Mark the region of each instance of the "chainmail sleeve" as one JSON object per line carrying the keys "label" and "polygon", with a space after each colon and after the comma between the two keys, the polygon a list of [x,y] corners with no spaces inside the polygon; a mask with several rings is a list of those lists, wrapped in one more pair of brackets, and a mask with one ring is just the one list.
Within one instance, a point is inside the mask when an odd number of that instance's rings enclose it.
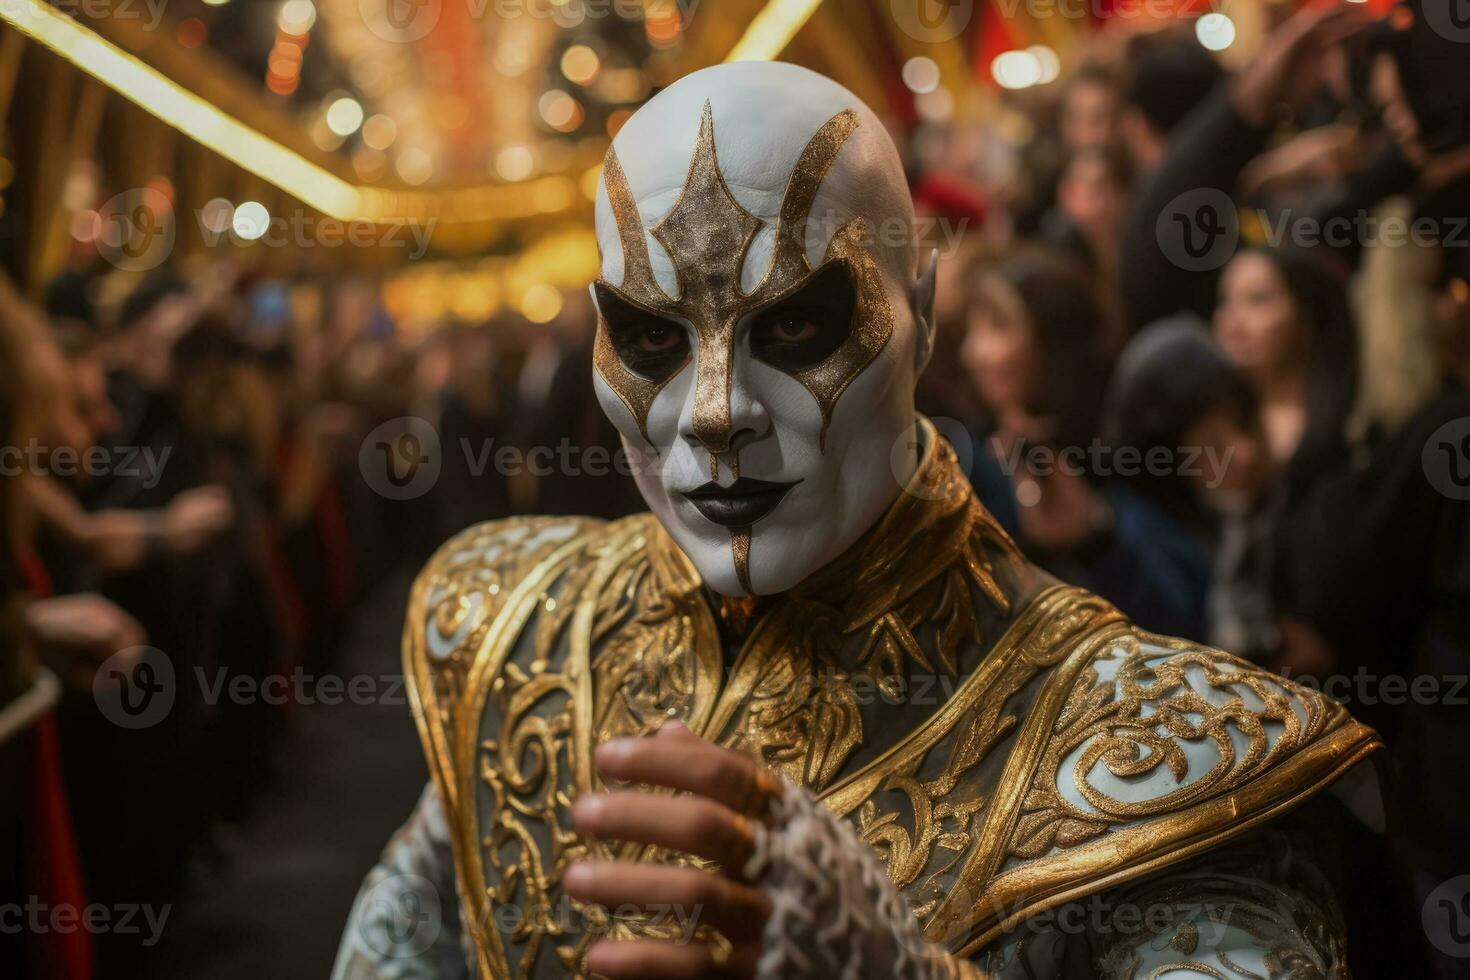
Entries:
{"label": "chainmail sleeve", "polygon": [[872,849],[858,838],[851,826],[831,813],[806,790],[789,784],[775,805],[772,823],[757,830],[756,851],[744,871],[754,880],[759,880],[771,899],[772,908],[756,973],[760,980],[812,978],[922,980],[984,977],[974,965],[957,959],[924,938],[909,906],[893,887]]}
{"label": "chainmail sleeve", "polygon": [[908,905],[891,885],[877,857],[848,824],[827,810],[806,790],[787,785],[769,827],[758,829],[755,853],[744,871],[768,892],[773,906],[756,972],[760,980],[787,978],[932,980],[937,977],[1000,980],[1053,976],[1124,980],[1195,977],[1216,980],[1348,980],[1343,923],[1334,898],[1335,889],[1318,858],[1309,832],[1298,820],[1282,819],[1191,861],[1056,909],[1022,925],[971,961],[959,959],[924,938]]}
{"label": "chainmail sleeve", "polygon": [[387,844],[379,860],[365,878],[349,916],[332,974],[333,980],[464,980],[470,976],[471,955],[467,951],[459,917],[452,851],[444,810],[433,783],[426,787],[413,813]]}

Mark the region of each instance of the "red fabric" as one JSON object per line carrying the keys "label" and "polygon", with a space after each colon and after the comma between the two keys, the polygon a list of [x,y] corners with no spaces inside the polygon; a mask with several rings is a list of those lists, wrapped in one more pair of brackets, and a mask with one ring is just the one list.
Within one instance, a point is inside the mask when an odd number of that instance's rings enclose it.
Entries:
{"label": "red fabric", "polygon": [[315,510],[315,517],[324,551],[327,580],[327,594],[333,611],[345,609],[350,602],[353,590],[353,558],[350,536],[341,500],[334,486],[327,484],[318,495]]}
{"label": "red fabric", "polygon": [[[61,773],[60,752],[54,715],[47,713],[35,727],[34,782],[29,823],[31,841],[29,874],[32,895],[47,908],[65,906],[75,910],[74,921],[79,921],[88,902]],[[94,951],[91,933],[79,927],[69,932],[47,929],[32,938],[39,969],[35,975],[73,980],[90,980],[94,975]]]}
{"label": "red fabric", "polygon": [[267,581],[286,649],[294,651],[303,642],[306,631],[306,611],[294,573],[286,556],[279,529],[272,521],[266,532],[264,543]]}
{"label": "red fabric", "polygon": [[34,550],[28,547],[21,547],[16,556],[21,577],[24,583],[26,594],[32,598],[44,598],[52,595],[54,587],[51,577],[40,557]]}
{"label": "red fabric", "polygon": [[[287,650],[298,650],[307,632],[307,613],[300,587],[285,548],[282,531],[277,520],[273,519],[268,522],[264,544],[267,580]],[[287,438],[282,440],[277,452],[275,473],[279,476],[289,472],[295,455],[295,444]]]}
{"label": "red fabric", "polygon": [[979,24],[975,36],[974,56],[973,63],[976,81],[989,88],[997,88],[991,69],[992,62],[1000,54],[1026,46],[1030,41],[1025,37],[1019,24],[1006,16],[999,0],[991,0],[982,4]]}
{"label": "red fabric", "polygon": [[984,223],[986,215],[986,204],[978,190],[968,183],[953,177],[937,174],[925,174],[918,182],[913,192],[916,211],[954,221],[962,219],[976,228]]}
{"label": "red fabric", "polygon": [[[32,790],[26,819],[29,859],[26,871],[30,894],[49,909],[65,905],[75,910],[75,917],[80,917],[88,903],[81,866],[62,775],[60,751],[55,716],[48,712],[33,727]],[[71,980],[90,980],[94,976],[95,953],[91,934],[80,928],[66,933],[48,929],[32,937],[28,948],[33,976]],[[39,555],[29,547],[21,547],[15,557],[26,594],[35,600],[53,595],[54,583]]]}

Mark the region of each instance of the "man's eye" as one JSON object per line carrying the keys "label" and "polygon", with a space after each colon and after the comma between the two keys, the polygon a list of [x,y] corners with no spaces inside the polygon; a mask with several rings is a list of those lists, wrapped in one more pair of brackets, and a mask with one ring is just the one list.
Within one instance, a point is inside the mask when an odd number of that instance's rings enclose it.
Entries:
{"label": "man's eye", "polygon": [[644,328],[637,333],[632,342],[640,351],[647,353],[661,353],[669,350],[679,345],[682,333],[669,326],[660,324],[654,324]]}
{"label": "man's eye", "polygon": [[611,327],[612,340],[620,358],[628,369],[639,376],[652,381],[662,381],[672,376],[685,364],[689,356],[688,336],[679,325],[656,319],[643,319],[618,327]]}
{"label": "man's eye", "polygon": [[812,368],[833,354],[851,334],[857,297],[847,266],[842,262],[834,262],[820,270],[794,294],[756,315],[751,325],[749,339],[751,353],[758,359],[783,371],[798,372]]}
{"label": "man's eye", "polygon": [[605,330],[620,360],[629,371],[649,381],[662,382],[673,376],[688,361],[690,354],[688,336],[680,324],[659,317],[627,302],[606,286],[598,282],[595,291]]}
{"label": "man's eye", "polygon": [[770,329],[770,336],[775,341],[796,344],[807,342],[815,338],[818,332],[818,327],[807,319],[803,318],[783,318],[772,325]]}

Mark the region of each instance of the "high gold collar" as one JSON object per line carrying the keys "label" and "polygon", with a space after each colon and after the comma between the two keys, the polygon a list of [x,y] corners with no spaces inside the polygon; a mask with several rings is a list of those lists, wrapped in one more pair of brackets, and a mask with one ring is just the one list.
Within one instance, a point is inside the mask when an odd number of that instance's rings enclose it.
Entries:
{"label": "high gold collar", "polygon": [[[916,423],[921,444],[919,464],[895,500],[877,523],[849,548],[784,595],[755,600],[720,599],[720,617],[743,635],[787,600],[794,599],[827,607],[834,613],[844,632],[853,632],[895,608],[959,562],[963,562],[987,596],[1001,608],[1008,604],[1004,591],[996,582],[990,559],[971,543],[977,531],[1018,564],[1022,560],[1015,546],[975,497],[953,449],[927,418],[919,417]],[[666,532],[650,541],[650,552],[665,551],[663,562],[669,561],[666,550],[678,548]]]}

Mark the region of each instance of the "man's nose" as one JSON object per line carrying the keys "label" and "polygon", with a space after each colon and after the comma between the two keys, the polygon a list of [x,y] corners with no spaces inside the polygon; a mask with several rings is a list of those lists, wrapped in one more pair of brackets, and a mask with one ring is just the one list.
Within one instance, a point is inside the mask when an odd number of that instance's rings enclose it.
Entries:
{"label": "man's nose", "polygon": [[765,434],[769,427],[769,417],[765,407],[735,370],[735,353],[731,348],[721,351],[701,351],[697,357],[695,389],[691,405],[681,422],[681,435],[716,456],[736,451]]}

